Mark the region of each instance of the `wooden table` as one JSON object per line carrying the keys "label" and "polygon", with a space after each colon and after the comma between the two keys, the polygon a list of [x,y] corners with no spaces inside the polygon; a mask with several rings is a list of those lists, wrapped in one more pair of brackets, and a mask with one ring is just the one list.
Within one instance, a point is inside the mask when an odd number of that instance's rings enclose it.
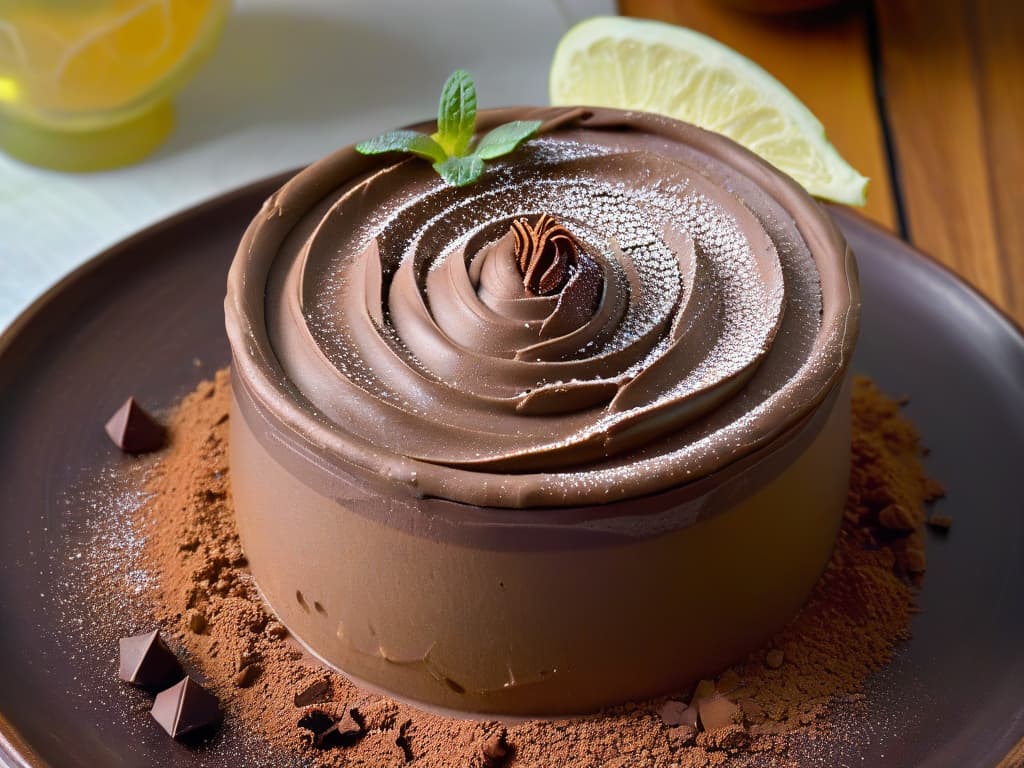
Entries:
{"label": "wooden table", "polygon": [[745,13],[712,0],[619,0],[622,13],[678,23],[709,34],[763,65],[801,98],[826,126],[829,137],[851,164],[871,178],[865,214],[943,262],[983,292],[1021,325],[1024,321],[1024,2],[1005,0],[885,0],[846,3],[823,11],[786,16]]}

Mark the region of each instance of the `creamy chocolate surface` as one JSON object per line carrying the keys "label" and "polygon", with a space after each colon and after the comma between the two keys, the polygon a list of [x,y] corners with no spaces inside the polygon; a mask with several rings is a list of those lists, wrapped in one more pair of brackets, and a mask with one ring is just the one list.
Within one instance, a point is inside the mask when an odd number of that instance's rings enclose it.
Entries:
{"label": "creamy chocolate surface", "polygon": [[[859,300],[853,259],[828,216],[796,184],[724,137],[654,115],[606,110],[523,109],[482,112],[481,130],[511,119],[547,119],[546,130],[511,155],[489,163],[481,180],[469,187],[451,188],[425,162],[400,155],[366,158],[346,148],[304,170],[269,200],[247,233],[232,269],[226,307],[238,382],[279,427],[272,439],[346,474],[413,494],[487,506],[525,507],[597,504],[653,493],[701,478],[771,444],[806,419],[841,381],[855,341]],[[564,232],[559,251],[544,254],[543,274],[528,274],[521,231],[547,217]]]}

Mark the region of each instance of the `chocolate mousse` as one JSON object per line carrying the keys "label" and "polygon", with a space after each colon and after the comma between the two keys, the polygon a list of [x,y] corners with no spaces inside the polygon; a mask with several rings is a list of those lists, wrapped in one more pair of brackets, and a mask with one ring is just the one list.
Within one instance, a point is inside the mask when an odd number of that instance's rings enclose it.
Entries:
{"label": "chocolate mousse", "polygon": [[360,682],[433,708],[474,713],[557,716],[664,693],[717,672],[764,641],[799,609],[830,557],[847,492],[850,450],[847,370],[858,328],[859,300],[853,257],[825,212],[793,181],[728,139],[664,117],[605,109],[518,109],[481,112],[480,131],[513,120],[543,120],[540,135],[489,165],[471,186],[450,187],[420,160],[340,150],[300,173],[267,201],[243,239],[230,274],[225,315],[234,358],[231,471],[239,534],[258,586],[277,615],[312,653]]}

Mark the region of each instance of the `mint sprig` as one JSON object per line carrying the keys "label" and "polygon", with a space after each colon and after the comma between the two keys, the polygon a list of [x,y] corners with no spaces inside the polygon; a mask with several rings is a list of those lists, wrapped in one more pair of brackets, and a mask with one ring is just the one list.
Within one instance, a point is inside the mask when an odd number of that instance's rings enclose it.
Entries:
{"label": "mint sprig", "polygon": [[438,130],[433,137],[444,149],[449,156],[464,156],[475,131],[477,99],[474,84],[469,74],[463,70],[457,70],[451,74],[443,87],[438,109]]}
{"label": "mint sprig", "polygon": [[486,134],[474,147],[473,143],[476,121],[476,93],[472,78],[465,70],[456,70],[448,78],[443,88],[438,109],[437,131],[431,136],[410,129],[387,132],[356,145],[356,150],[363,154],[377,154],[396,151],[408,152],[432,162],[433,167],[446,182],[454,186],[463,186],[474,182],[483,174],[485,160],[489,160],[511,153],[524,141],[537,133],[542,121],[514,121],[498,126]]}

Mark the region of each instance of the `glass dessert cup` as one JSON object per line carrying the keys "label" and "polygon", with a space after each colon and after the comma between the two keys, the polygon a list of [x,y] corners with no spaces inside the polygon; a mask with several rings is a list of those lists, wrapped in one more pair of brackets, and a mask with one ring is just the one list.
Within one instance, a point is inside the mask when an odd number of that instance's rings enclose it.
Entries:
{"label": "glass dessert cup", "polygon": [[[522,116],[547,120],[541,140],[485,177],[473,191],[446,188],[421,162],[363,157],[346,148],[309,168],[269,199],[243,239],[229,280],[227,322],[234,358],[230,470],[240,536],[258,586],[277,616],[314,655],[363,684],[434,709],[479,715],[552,716],[581,713],[677,690],[736,661],[778,631],[800,608],[829,559],[846,499],[850,452],[847,366],[856,337],[859,305],[853,258],[826,213],[793,182],[729,140],[671,120],[612,110],[497,110],[482,114],[482,128]],[[611,376],[601,353],[582,360],[496,352],[496,334],[461,330],[485,310],[520,312],[525,304],[502,300],[501,270],[522,254],[509,228],[515,220],[538,225],[545,213],[562,218],[579,249],[557,290],[568,296],[593,264],[604,270],[599,296],[574,328],[627,325],[639,295],[672,294],[658,335],[633,326],[616,352],[641,344],[634,360]],[[678,269],[667,283],[644,283],[660,248]],[[544,365],[591,365],[601,361],[595,378],[556,378]],[[520,316],[501,333],[537,332],[541,322]],[[547,370],[536,388],[519,389],[522,370]],[[610,322],[609,296],[622,289],[628,305]],[[522,298],[536,306],[542,292],[528,289]],[[353,366],[351,348],[368,356]],[[423,325],[420,307],[437,323]]]}

